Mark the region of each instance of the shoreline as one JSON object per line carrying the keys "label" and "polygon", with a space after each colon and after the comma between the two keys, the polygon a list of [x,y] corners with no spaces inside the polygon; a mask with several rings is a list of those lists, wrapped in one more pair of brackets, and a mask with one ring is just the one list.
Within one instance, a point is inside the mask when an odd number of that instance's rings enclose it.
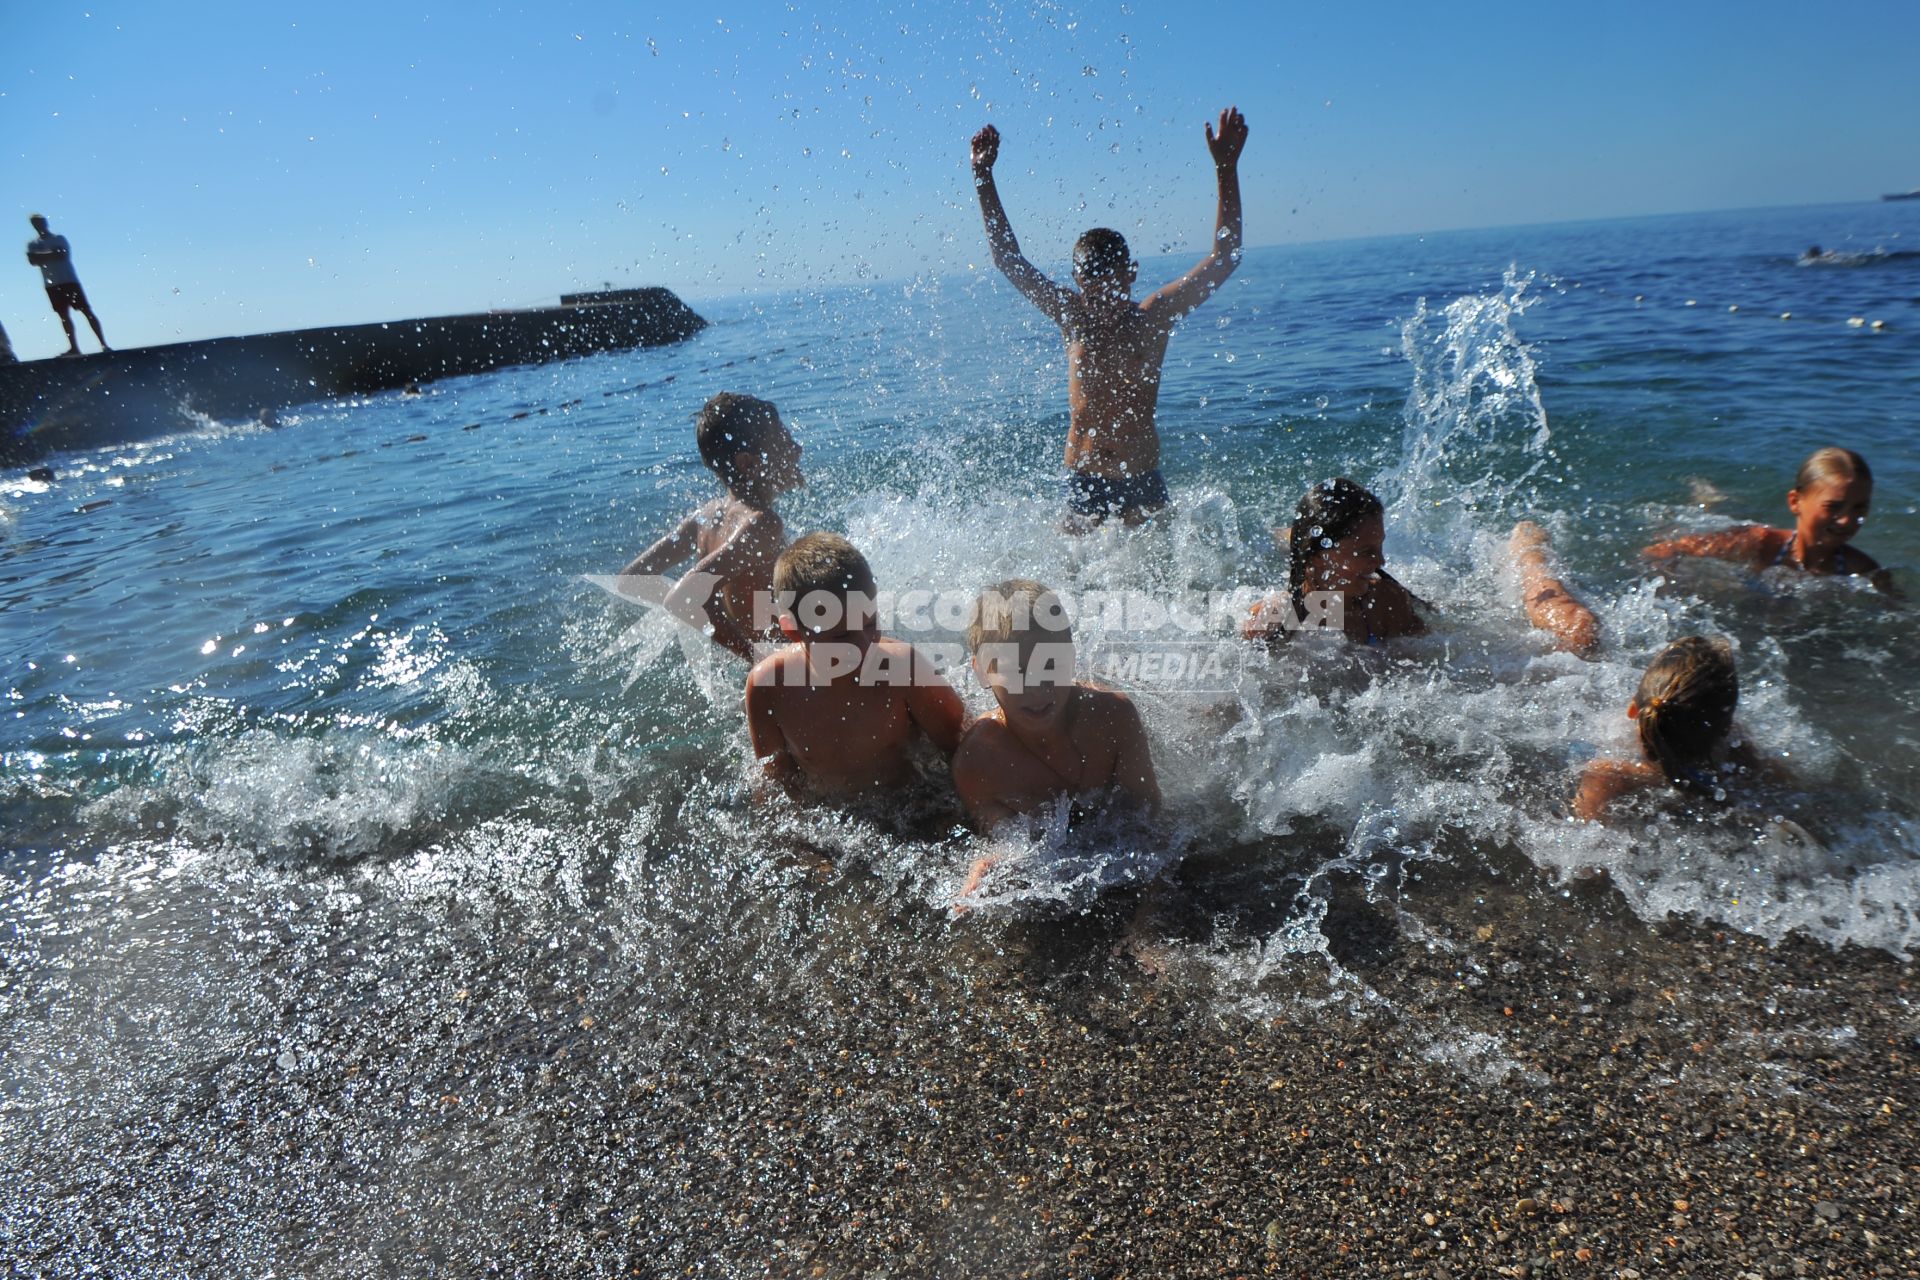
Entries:
{"label": "shoreline", "polygon": [[[716,954],[699,928],[667,950],[617,964],[578,937],[558,960],[538,919],[495,920],[461,938],[430,980],[387,984],[380,956],[424,922],[375,914],[309,946],[365,951],[371,969],[323,1004],[326,1039],[302,1049],[203,1054],[99,1107],[103,1150],[62,1171],[80,1131],[8,1174],[12,1243],[50,1269],[140,1265],[149,1275],[223,1273],[820,1276],[1700,1276],[1911,1275],[1919,1265],[1920,1029],[1910,960],[1684,925],[1643,926],[1602,889],[1564,895],[1532,876],[1446,868],[1377,903],[1342,885],[1323,926],[1330,956],[1294,957],[1235,995],[1205,946],[1187,946],[1160,976],[1119,956],[1128,914],[1120,897],[1074,920],[934,922],[858,866],[804,858],[779,873],[821,912],[821,963],[771,982],[710,967],[778,961],[726,950],[767,922],[765,902],[733,907]],[[239,1044],[278,1044],[272,1026],[248,1025]],[[90,1159],[137,1164],[101,1178]],[[49,1119],[20,1101],[12,1123]]]}

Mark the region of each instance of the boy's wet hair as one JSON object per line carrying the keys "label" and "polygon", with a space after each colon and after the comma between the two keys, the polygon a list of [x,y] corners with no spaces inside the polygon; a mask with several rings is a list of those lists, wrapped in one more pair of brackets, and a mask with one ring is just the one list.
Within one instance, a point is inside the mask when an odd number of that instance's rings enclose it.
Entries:
{"label": "boy's wet hair", "polygon": [[730,488],[740,479],[736,467],[736,453],[743,449],[757,453],[766,433],[780,422],[777,408],[768,401],[740,393],[723,392],[710,397],[696,418],[696,440],[699,453],[706,466]]}
{"label": "boy's wet hair", "polygon": [[1308,564],[1313,553],[1339,543],[1367,518],[1383,515],[1385,509],[1379,499],[1364,487],[1345,476],[1322,481],[1308,490],[1298,503],[1289,538],[1289,585],[1298,609],[1306,586]]}
{"label": "boy's wet hair", "polygon": [[1093,228],[1080,235],[1073,249],[1073,269],[1076,276],[1092,279],[1111,277],[1120,274],[1131,265],[1131,256],[1125,239],[1119,232],[1106,228]]}
{"label": "boy's wet hair", "polygon": [[1064,608],[1056,594],[1037,580],[1015,578],[1003,581],[984,590],[972,607],[967,630],[967,642],[971,651],[979,654],[983,645],[1014,644],[1023,649],[1043,641],[1071,643],[1071,627]]}
{"label": "boy's wet hair", "polygon": [[1635,694],[1637,734],[1643,750],[1675,786],[1707,791],[1711,784],[1701,780],[1701,770],[1708,762],[1713,748],[1729,734],[1738,698],[1738,682],[1731,647],[1727,640],[1693,635],[1674,641],[1650,663]]}
{"label": "boy's wet hair", "polygon": [[1799,470],[1793,488],[1803,492],[1815,484],[1834,479],[1844,482],[1859,479],[1871,484],[1873,479],[1870,469],[1862,456],[1850,449],[1836,446],[1829,446],[1817,450],[1805,460]]}
{"label": "boy's wet hair", "polygon": [[773,586],[778,598],[785,602],[784,610],[805,626],[812,617],[839,619],[851,618],[857,610],[861,621],[870,616],[877,586],[865,556],[842,535],[816,530],[797,539],[778,556],[773,571]]}

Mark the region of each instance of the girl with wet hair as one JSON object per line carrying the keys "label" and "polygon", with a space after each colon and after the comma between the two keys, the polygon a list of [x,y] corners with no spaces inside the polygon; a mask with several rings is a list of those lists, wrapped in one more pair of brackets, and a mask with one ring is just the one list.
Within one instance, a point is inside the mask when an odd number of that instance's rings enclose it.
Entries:
{"label": "girl with wet hair", "polygon": [[1423,604],[1386,571],[1384,555],[1384,507],[1375,495],[1351,479],[1339,476],[1314,485],[1300,500],[1287,540],[1289,564],[1287,592],[1274,594],[1254,606],[1242,630],[1245,638],[1273,642],[1299,629],[1341,629],[1354,641],[1371,644],[1427,631],[1418,610]]}
{"label": "girl with wet hair", "polygon": [[1745,562],[1758,572],[1779,566],[1812,574],[1865,577],[1880,591],[1897,595],[1889,573],[1868,556],[1849,544],[1867,520],[1874,480],[1865,459],[1852,450],[1835,446],[1818,449],[1803,462],[1786,502],[1795,522],[1791,529],[1749,524],[1710,533],[1684,535],[1648,546],[1642,555],[1659,562],[1683,556],[1699,556]]}
{"label": "girl with wet hair", "polygon": [[1731,740],[1739,687],[1731,646],[1725,639],[1694,635],[1669,644],[1649,665],[1626,712],[1636,727],[1641,760],[1597,760],[1587,766],[1573,804],[1573,815],[1584,820],[1604,820],[1613,805],[1632,794],[1664,785],[1724,802],[1727,782],[1769,770],[1748,748]]}

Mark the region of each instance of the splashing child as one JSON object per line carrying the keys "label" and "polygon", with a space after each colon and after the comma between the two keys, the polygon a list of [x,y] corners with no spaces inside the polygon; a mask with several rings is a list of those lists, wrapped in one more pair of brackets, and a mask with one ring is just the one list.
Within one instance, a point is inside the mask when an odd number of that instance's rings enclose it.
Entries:
{"label": "splashing child", "polygon": [[1626,712],[1635,724],[1641,760],[1599,759],[1586,766],[1572,808],[1575,817],[1589,821],[1606,819],[1615,805],[1634,794],[1666,786],[1688,794],[1724,801],[1728,783],[1771,770],[1744,744],[1731,741],[1739,685],[1730,644],[1724,639],[1686,636],[1667,646],[1649,665]]}
{"label": "splashing child", "polygon": [[1419,610],[1424,604],[1386,571],[1384,552],[1384,507],[1375,495],[1349,478],[1339,477],[1323,481],[1303,495],[1286,538],[1289,563],[1289,591],[1274,594],[1254,605],[1242,631],[1247,639],[1274,642],[1303,627],[1340,629],[1355,642],[1369,644],[1427,632]]}
{"label": "splashing child", "polygon": [[992,174],[1001,138],[990,123],[971,142],[972,171],[995,266],[1061,330],[1068,354],[1070,424],[1065,456],[1070,531],[1081,531],[1114,515],[1133,526],[1166,506],[1170,499],[1161,473],[1155,415],[1165,353],[1174,323],[1203,303],[1235,271],[1241,255],[1242,217],[1237,164],[1249,133],[1243,115],[1231,106],[1204,130],[1218,185],[1216,225],[1209,254],[1187,274],[1136,303],[1130,295],[1138,269],[1121,234],[1097,227],[1082,234],[1073,251],[1074,289],[1053,282],[1022,255]]}
{"label": "splashing child", "polygon": [[[710,397],[696,419],[696,443],[701,459],[725,488],[725,494],[690,513],[678,526],[622,569],[618,588],[623,595],[659,604],[727,649],[751,661],[755,639],[767,638],[754,627],[754,597],[770,588],[774,565],[785,542],[784,526],[772,503],[780,496],[805,483],[800,468],[802,452],[771,402],[727,391]],[[670,587],[659,576],[693,556],[691,570]]]}
{"label": "splashing child", "polygon": [[[1014,578],[987,589],[974,604],[967,635],[975,674],[996,700],[996,710],[972,724],[952,761],[954,784],[974,826],[986,834],[1014,818],[1034,814],[1065,797],[1074,802],[1118,803],[1155,814],[1162,801],[1144,724],[1127,695],[1075,678],[1075,654],[1069,622],[1058,598],[1041,583]],[[960,895],[963,901],[976,889],[997,859],[989,854],[974,860]]]}
{"label": "splashing child", "polygon": [[1881,592],[1898,595],[1888,571],[1849,544],[1866,521],[1873,489],[1872,473],[1863,457],[1850,449],[1826,446],[1810,455],[1801,467],[1786,502],[1796,521],[1791,530],[1751,524],[1716,532],[1681,536],[1651,545],[1642,554],[1651,560],[1666,561],[1683,556],[1701,556],[1748,563],[1755,571],[1784,566],[1811,574],[1866,577]]}
{"label": "splashing child", "polygon": [[843,537],[817,531],[800,537],[779,556],[772,575],[780,629],[790,644],[757,663],[746,681],[745,706],[753,752],[767,781],[817,796],[843,797],[898,788],[914,777],[909,750],[922,735],[945,757],[951,757],[959,741],[965,711],[958,696],[925,654],[906,642],[880,634],[874,612],[875,582],[866,558]]}

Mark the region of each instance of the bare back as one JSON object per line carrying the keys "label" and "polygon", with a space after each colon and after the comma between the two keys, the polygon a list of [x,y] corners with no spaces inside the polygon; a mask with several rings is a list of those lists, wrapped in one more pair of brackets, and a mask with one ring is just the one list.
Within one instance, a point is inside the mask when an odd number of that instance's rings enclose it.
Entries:
{"label": "bare back", "polygon": [[[705,561],[737,538],[729,562],[729,571],[717,588],[723,609],[743,632],[752,633],[755,592],[771,592],[774,564],[784,546],[784,527],[772,509],[753,506],[729,494],[703,506],[694,513],[696,561]],[[752,525],[748,537],[739,536]]]}
{"label": "bare back", "polygon": [[816,795],[838,797],[898,787],[914,777],[908,751],[922,732],[943,753],[951,753],[958,741],[964,713],[958,695],[932,671],[928,660],[903,641],[884,636],[873,642],[859,673],[824,684],[810,682],[807,653],[794,644],[763,660],[750,675],[746,695],[748,721],[755,754],[769,775],[783,781],[801,781]]}

